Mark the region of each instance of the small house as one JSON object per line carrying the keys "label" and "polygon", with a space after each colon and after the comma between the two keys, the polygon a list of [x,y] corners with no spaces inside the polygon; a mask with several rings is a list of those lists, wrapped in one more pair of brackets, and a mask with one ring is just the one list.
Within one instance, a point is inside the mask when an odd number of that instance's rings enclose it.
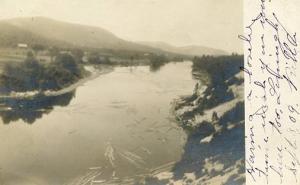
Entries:
{"label": "small house", "polygon": [[19,48],[27,49],[28,47],[28,45],[24,43],[18,43],[17,46]]}

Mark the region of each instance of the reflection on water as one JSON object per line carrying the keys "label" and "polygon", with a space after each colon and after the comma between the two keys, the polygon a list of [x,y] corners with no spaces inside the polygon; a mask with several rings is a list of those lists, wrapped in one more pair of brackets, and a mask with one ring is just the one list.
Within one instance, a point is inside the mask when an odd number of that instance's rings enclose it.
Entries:
{"label": "reflection on water", "polygon": [[[39,184],[43,185],[64,184],[96,184],[103,181],[117,181],[126,179],[139,178],[154,171],[167,168],[171,168],[174,163],[180,159],[186,138],[185,132],[177,126],[173,116],[170,112],[172,101],[180,95],[189,94],[196,82],[191,75],[191,62],[166,64],[153,74],[147,66],[131,67],[118,67],[112,72],[98,77],[77,88],[75,98],[73,93],[51,99],[43,98],[38,101],[25,101],[17,102],[8,100],[3,102],[6,106],[14,107],[10,113],[3,111],[1,115],[4,123],[10,122],[10,124],[0,124],[0,144],[1,148],[0,161],[1,174],[0,183],[13,184]],[[30,125],[23,123],[34,123]]]}
{"label": "reflection on water", "polygon": [[4,124],[8,124],[11,122],[21,119],[25,122],[30,124],[34,123],[37,119],[42,117],[44,115],[42,114],[47,114],[51,112],[53,110],[54,106],[67,106],[75,95],[75,91],[72,92],[57,96],[38,96],[34,98],[4,98],[0,99],[0,104],[1,106],[0,111],[0,115]]}
{"label": "reflection on water", "polygon": [[150,71],[152,72],[156,72],[160,70],[160,68],[164,66],[165,64],[166,63],[161,63],[157,62],[155,63],[151,63],[149,67]]}

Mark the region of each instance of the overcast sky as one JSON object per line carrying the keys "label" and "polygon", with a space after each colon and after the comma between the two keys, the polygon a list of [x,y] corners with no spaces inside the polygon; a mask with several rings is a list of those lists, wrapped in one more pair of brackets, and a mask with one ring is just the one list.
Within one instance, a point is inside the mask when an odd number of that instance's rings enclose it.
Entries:
{"label": "overcast sky", "polygon": [[121,38],[133,41],[163,41],[174,45],[181,46],[193,44],[211,47],[225,50],[231,52],[242,52],[242,42],[236,37],[242,33],[242,24],[243,16],[242,0],[0,0],[0,19],[5,19],[15,17],[19,17],[44,16],[65,21],[102,27],[112,32]]}

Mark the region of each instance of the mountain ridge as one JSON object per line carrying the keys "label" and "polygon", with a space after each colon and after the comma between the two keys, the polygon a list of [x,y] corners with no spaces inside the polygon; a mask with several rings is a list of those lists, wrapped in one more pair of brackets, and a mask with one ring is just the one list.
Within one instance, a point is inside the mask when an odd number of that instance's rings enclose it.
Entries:
{"label": "mountain ridge", "polygon": [[221,55],[228,55],[228,53],[226,51],[219,49],[212,48],[204,46],[194,45],[178,46],[174,46],[165,42],[157,41],[158,42],[140,41],[142,42],[138,42],[138,43],[152,47],[153,47],[164,50],[165,51],[172,52],[180,54],[191,55],[195,56],[210,55],[220,56]]}
{"label": "mountain ridge", "polygon": [[144,45],[144,47],[134,43],[126,41],[116,36],[110,32],[99,27],[89,26],[65,22],[47,18],[43,17],[34,17],[30,18],[16,18],[5,20],[1,20],[0,24],[4,24],[8,25],[13,26],[21,31],[29,32],[36,35],[36,37],[42,38],[46,40],[54,40],[63,42],[75,47],[77,46],[81,47],[92,48],[111,48],[118,49],[141,50],[150,50],[152,49]]}
{"label": "mountain ridge", "polygon": [[19,43],[38,44],[46,44],[50,46],[66,47],[68,48],[77,47],[99,49],[128,50],[145,52],[164,53],[174,53],[182,55],[198,56],[203,55],[224,55],[228,53],[221,50],[200,46],[193,45],[180,47],[176,47],[163,42],[158,42],[155,44],[152,42],[134,42],[125,40],[117,36],[111,32],[100,27],[85,25],[74,23],[70,23],[63,21],[45,17],[23,17],[21,18],[15,18],[0,20],[0,46],[15,46]]}

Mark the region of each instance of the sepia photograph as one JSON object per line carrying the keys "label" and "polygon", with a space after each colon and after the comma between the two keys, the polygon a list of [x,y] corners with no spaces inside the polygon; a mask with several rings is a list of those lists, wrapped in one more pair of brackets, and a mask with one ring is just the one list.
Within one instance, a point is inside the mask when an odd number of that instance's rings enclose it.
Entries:
{"label": "sepia photograph", "polygon": [[244,65],[243,41],[237,37],[243,33],[243,0],[235,0],[77,0],[0,0],[0,185],[245,185],[245,147],[244,74],[242,70]]}

